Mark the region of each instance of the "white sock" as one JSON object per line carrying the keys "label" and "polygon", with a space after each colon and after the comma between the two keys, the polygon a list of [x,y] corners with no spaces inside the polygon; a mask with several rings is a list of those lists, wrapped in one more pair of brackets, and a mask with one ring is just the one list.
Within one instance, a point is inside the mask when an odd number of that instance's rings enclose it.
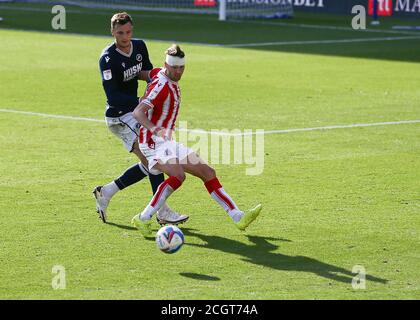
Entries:
{"label": "white sock", "polygon": [[223,188],[218,188],[220,189],[217,189],[211,193],[211,197],[227,212],[229,213],[231,211],[235,210],[239,210],[237,206],[229,194],[227,194]]}
{"label": "white sock", "polygon": [[150,202],[141,214],[140,219],[144,221],[144,220],[148,220],[160,209],[166,204],[166,200],[174,191],[167,181],[164,181],[158,188],[158,189],[156,193]]}
{"label": "white sock", "polygon": [[101,190],[104,197],[109,199],[113,197],[118,191],[121,191],[113,180],[112,182],[108,184],[103,186]]}
{"label": "white sock", "polygon": [[148,205],[147,206],[140,215],[140,219],[141,221],[150,220],[151,218],[157,210],[155,210],[152,206]]}
{"label": "white sock", "polygon": [[155,207],[153,207],[149,204],[143,211],[140,216],[140,218],[142,221],[149,220],[153,217],[154,214],[160,210],[162,210],[163,206],[159,206],[159,204]]}
{"label": "white sock", "polygon": [[237,209],[233,209],[233,210],[228,211],[229,216],[232,218],[235,223],[239,222],[243,215],[243,212]]}

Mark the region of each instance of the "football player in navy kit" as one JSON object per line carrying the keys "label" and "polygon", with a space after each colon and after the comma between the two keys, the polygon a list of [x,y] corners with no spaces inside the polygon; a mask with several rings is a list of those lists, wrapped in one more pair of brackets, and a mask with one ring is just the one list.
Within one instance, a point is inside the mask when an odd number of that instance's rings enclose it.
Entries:
{"label": "football player in navy kit", "polygon": [[[113,44],[106,47],[102,52],[99,63],[103,86],[107,99],[105,117],[108,128],[112,133],[122,140],[124,147],[130,152],[136,154],[140,161],[126,170],[120,177],[105,185],[95,187],[93,193],[96,200],[96,208],[100,218],[105,222],[107,218],[107,208],[112,197],[119,191],[139,181],[148,176],[154,193],[165,178],[162,173],[156,175],[149,173],[148,168],[141,163],[148,163],[138,148],[138,134],[140,125],[133,116],[132,111],[137,107],[140,98],[137,96],[138,80],[149,81],[149,73],[153,66],[149,59],[148,51],[144,41],[132,38],[133,30],[133,21],[129,14],[123,12],[114,14],[111,20],[111,32],[115,40]],[[169,223],[176,224],[184,222],[189,218],[185,215],[180,215],[171,209],[165,204],[156,216],[160,224]]]}

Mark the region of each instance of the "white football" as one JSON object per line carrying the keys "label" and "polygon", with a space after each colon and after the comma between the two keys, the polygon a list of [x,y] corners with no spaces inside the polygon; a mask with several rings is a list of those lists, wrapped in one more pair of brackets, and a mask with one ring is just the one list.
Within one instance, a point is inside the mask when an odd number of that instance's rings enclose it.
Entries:
{"label": "white football", "polygon": [[176,226],[172,225],[168,225],[163,227],[159,229],[156,235],[156,243],[158,247],[162,252],[167,253],[174,253],[178,251],[182,246],[184,242],[184,236],[181,230]]}

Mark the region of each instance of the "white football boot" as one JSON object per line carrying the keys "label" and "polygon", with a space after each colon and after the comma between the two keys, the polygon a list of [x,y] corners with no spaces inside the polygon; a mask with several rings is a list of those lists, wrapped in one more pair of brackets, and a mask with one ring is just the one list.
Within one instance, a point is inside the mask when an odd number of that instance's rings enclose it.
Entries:
{"label": "white football boot", "polygon": [[189,216],[185,215],[181,215],[170,208],[165,203],[158,211],[156,217],[158,223],[162,225],[167,224],[171,224],[175,225],[180,224],[186,222],[189,218]]}
{"label": "white football boot", "polygon": [[106,222],[107,216],[106,211],[110,201],[110,199],[103,196],[102,191],[102,186],[98,186],[93,189],[93,194],[96,200],[96,210],[99,215],[99,217],[105,224]]}

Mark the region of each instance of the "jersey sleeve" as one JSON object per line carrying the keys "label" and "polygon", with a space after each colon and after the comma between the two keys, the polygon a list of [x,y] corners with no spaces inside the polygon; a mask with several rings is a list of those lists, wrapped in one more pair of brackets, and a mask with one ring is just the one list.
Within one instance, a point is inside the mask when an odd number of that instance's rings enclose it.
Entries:
{"label": "jersey sleeve", "polygon": [[115,68],[113,66],[112,60],[108,55],[103,55],[100,59],[99,63],[99,67],[101,75],[103,88],[107,97],[108,103],[111,106],[120,107],[133,107],[137,106],[139,102],[138,97],[129,95],[124,93],[119,89],[118,82],[115,76],[116,74]]}
{"label": "jersey sleeve", "polygon": [[140,102],[144,103],[152,108],[159,107],[163,107],[163,105],[166,100],[169,96],[169,88],[167,83],[163,83],[159,81],[154,83],[150,84],[146,92],[146,93]]}
{"label": "jersey sleeve", "polygon": [[161,68],[153,68],[153,69],[149,71],[149,78],[152,79],[163,69]]}

